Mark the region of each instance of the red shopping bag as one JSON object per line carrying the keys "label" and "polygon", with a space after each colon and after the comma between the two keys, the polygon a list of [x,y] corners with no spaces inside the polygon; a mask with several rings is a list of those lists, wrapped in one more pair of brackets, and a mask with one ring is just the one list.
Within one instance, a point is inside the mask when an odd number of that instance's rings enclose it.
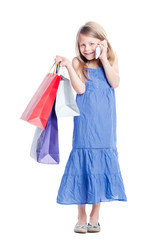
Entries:
{"label": "red shopping bag", "polygon": [[[56,74],[55,71],[56,67],[57,69],[58,62],[55,66],[53,73],[49,73],[53,67],[55,63],[54,63],[49,72],[45,77],[43,81],[33,96],[22,115],[20,119],[24,120],[40,128],[45,129],[48,119],[54,103],[59,84],[62,76],[58,75],[58,71]],[[58,70],[59,72],[59,67]]]}

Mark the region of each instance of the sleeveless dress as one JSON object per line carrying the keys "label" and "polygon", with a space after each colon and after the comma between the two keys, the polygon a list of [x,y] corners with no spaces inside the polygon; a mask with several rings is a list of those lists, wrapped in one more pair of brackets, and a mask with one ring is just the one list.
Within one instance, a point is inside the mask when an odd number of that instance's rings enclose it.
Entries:
{"label": "sleeveless dress", "polygon": [[106,202],[116,200],[123,201],[127,201],[118,158],[118,153],[116,145],[116,105],[114,88],[112,88],[107,80],[103,67],[97,68],[88,68],[88,74],[91,79],[87,79],[86,86],[86,91],[82,94],[76,94],[76,102],[80,112],[80,116],[74,116],[73,120],[74,124],[73,132],[72,147],[61,181],[57,197],[57,203],[62,204],[96,204],[100,202]]}

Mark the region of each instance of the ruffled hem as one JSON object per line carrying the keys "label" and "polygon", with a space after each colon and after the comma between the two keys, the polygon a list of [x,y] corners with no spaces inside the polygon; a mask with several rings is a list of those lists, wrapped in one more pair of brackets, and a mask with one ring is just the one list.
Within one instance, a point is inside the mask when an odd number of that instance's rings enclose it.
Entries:
{"label": "ruffled hem", "polygon": [[71,152],[63,174],[57,197],[57,203],[70,205],[71,204],[79,204],[77,205],[86,204],[96,204],[100,202],[121,201],[127,201],[122,177],[118,160],[118,154],[117,149],[109,148],[85,148],[79,149],[74,148]]}

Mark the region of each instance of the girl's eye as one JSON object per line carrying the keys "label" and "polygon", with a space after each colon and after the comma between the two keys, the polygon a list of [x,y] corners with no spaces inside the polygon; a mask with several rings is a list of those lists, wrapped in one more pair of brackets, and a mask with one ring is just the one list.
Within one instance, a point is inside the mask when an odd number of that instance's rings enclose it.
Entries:
{"label": "girl's eye", "polygon": [[91,45],[94,45],[94,43],[91,43]]}

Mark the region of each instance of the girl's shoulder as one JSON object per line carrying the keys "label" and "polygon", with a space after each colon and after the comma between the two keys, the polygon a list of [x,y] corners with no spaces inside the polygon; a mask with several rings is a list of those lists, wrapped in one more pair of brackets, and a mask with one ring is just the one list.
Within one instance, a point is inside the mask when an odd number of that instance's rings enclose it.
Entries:
{"label": "girl's shoulder", "polygon": [[74,57],[72,61],[73,62],[81,63],[79,62],[81,62],[79,58],[78,57]]}
{"label": "girl's shoulder", "polygon": [[73,66],[75,70],[77,70],[81,61],[80,61],[78,57],[74,57],[72,61],[72,66]]}

